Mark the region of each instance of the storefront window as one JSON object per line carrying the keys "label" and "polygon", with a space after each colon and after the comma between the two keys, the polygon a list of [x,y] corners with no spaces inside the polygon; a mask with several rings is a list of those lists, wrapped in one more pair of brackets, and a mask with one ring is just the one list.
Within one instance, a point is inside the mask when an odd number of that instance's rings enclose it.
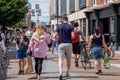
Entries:
{"label": "storefront window", "polygon": [[84,18],[85,19],[81,19],[80,22],[80,29],[84,34],[86,37],[86,19]]}

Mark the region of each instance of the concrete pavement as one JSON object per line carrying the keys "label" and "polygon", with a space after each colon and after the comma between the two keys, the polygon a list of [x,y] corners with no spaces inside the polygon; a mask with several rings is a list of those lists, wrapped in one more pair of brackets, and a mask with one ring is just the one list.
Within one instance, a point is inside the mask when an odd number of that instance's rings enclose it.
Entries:
{"label": "concrete pavement", "polygon": [[[35,71],[32,72],[32,73],[24,75],[17,75],[18,71],[18,60],[16,58],[15,54],[16,50],[15,49],[15,45],[11,45],[13,46],[10,46],[10,49],[13,51],[9,52],[10,62],[6,75],[8,76],[5,76],[5,74],[2,76],[0,76],[0,80],[35,80]],[[48,59],[46,60],[44,60],[43,66],[43,70],[41,76],[42,76],[42,80],[59,80],[59,71],[57,61],[58,58],[51,55],[49,51],[48,54]],[[66,70],[64,67],[64,74],[63,72],[64,80],[87,80],[83,78],[78,77],[80,76],[75,73],[73,72],[70,73],[71,77],[68,79],[66,79],[65,74],[65,70]],[[33,66],[34,64],[34,58],[33,60]]]}
{"label": "concrete pavement", "polygon": [[[65,62],[64,60],[64,68],[63,72],[64,70],[63,77],[64,75],[64,80],[119,80],[120,76],[120,54],[117,53],[113,60],[111,60],[111,68],[109,69],[104,69],[104,68],[102,65],[103,75],[99,76],[93,73],[95,73],[95,72],[93,59],[92,61],[91,59],[92,65],[93,68],[91,69],[84,70],[81,65],[81,63],[79,63],[79,67],[77,69],[74,65],[74,61],[72,58],[72,65],[70,75],[72,76],[68,79],[66,79],[65,74],[65,69],[66,71],[65,65],[66,67]],[[10,60],[10,64],[8,69],[6,75],[5,74],[3,75],[2,76],[0,72],[0,80],[35,80],[35,74],[34,70],[31,74],[23,75],[17,75],[18,71],[18,60],[16,58],[15,54],[16,50],[15,49],[15,45],[11,45],[10,48],[12,50],[9,54]],[[42,76],[42,80],[59,80],[58,77],[59,77],[58,64],[57,66],[58,57],[56,56],[51,55],[50,51],[49,53],[48,51],[48,59],[46,60],[44,60],[43,67],[42,75],[40,76]],[[33,61],[33,66],[34,64],[34,59]],[[102,60],[102,64],[103,66],[103,62]]]}

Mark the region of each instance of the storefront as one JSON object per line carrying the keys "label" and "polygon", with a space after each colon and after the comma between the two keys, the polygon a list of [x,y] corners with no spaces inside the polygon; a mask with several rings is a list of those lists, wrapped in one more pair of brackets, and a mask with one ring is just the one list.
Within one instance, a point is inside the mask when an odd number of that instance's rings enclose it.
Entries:
{"label": "storefront", "polygon": [[108,42],[108,37],[106,36],[110,33],[111,33],[115,34],[116,38],[115,37],[116,47],[117,50],[120,45],[120,3],[113,3],[105,6],[90,10],[86,11],[85,10],[85,14],[88,20],[88,29],[89,33],[91,33],[92,35],[94,26],[100,26],[101,30],[101,33],[105,35],[106,42]]}

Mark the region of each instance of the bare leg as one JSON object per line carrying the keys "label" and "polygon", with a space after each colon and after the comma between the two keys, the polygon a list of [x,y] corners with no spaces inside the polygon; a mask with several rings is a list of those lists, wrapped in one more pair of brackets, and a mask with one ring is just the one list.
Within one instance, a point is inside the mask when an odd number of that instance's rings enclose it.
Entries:
{"label": "bare leg", "polygon": [[58,60],[59,67],[60,75],[62,75],[63,63],[63,59],[60,55],[59,58],[59,62]]}
{"label": "bare leg", "polygon": [[70,57],[66,57],[67,63],[67,75],[69,73],[71,66],[71,58]]}
{"label": "bare leg", "polygon": [[78,55],[77,53],[77,59],[81,58],[80,57],[79,53]]}
{"label": "bare leg", "polygon": [[101,59],[99,59],[98,62],[98,70],[101,70]]}
{"label": "bare leg", "polygon": [[98,72],[99,68],[99,65],[98,60],[95,60],[95,67],[97,70]]}
{"label": "bare leg", "polygon": [[21,59],[21,70],[24,71],[24,59]]}
{"label": "bare leg", "polygon": [[21,70],[21,60],[20,58],[18,63],[19,67],[19,70]]}

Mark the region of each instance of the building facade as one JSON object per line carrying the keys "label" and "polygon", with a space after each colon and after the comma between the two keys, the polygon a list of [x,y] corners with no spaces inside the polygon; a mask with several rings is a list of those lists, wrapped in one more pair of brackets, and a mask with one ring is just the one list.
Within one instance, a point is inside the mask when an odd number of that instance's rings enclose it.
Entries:
{"label": "building facade", "polygon": [[[87,24],[88,23],[86,17],[84,13],[85,9],[86,10],[88,6],[87,2],[88,4],[87,0],[58,0],[58,6],[59,6],[58,9],[59,15],[58,13],[59,17],[59,18],[66,15],[67,16],[68,16],[69,23],[72,25],[76,20],[80,25],[80,28],[85,34],[87,38],[88,31]],[[53,27],[55,28],[51,27],[53,28],[51,29],[56,29],[56,23],[57,25],[56,16],[57,15],[56,12],[57,12],[56,9],[56,2],[57,0],[51,0],[50,12],[51,20],[50,18],[51,24],[51,26],[55,26]]]}
{"label": "building facade", "polygon": [[[86,16],[85,16],[84,11],[88,9],[88,3],[87,0],[67,0],[71,2],[67,3],[69,6],[67,6],[67,9],[70,11],[67,11],[67,15],[69,19],[70,24],[73,24],[74,22],[78,22],[80,26],[80,30],[82,30],[85,36],[86,36],[86,39],[88,37],[88,24],[87,23],[88,23]],[[74,7],[73,6],[74,6]],[[73,7],[73,8],[72,8]],[[69,9],[68,8],[69,8]]]}
{"label": "building facade", "polygon": [[49,15],[50,13],[50,18],[51,30],[55,30],[57,22],[56,15],[56,0],[50,0],[50,10]]}
{"label": "building facade", "polygon": [[89,9],[85,11],[86,16],[88,20],[88,29],[89,33],[91,33],[92,35],[94,26],[100,26],[101,30],[101,33],[105,35],[105,39],[107,43],[109,38],[108,35],[108,34],[112,33],[115,34],[116,49],[119,49],[120,43],[120,0],[89,0],[88,6],[89,4]]}

